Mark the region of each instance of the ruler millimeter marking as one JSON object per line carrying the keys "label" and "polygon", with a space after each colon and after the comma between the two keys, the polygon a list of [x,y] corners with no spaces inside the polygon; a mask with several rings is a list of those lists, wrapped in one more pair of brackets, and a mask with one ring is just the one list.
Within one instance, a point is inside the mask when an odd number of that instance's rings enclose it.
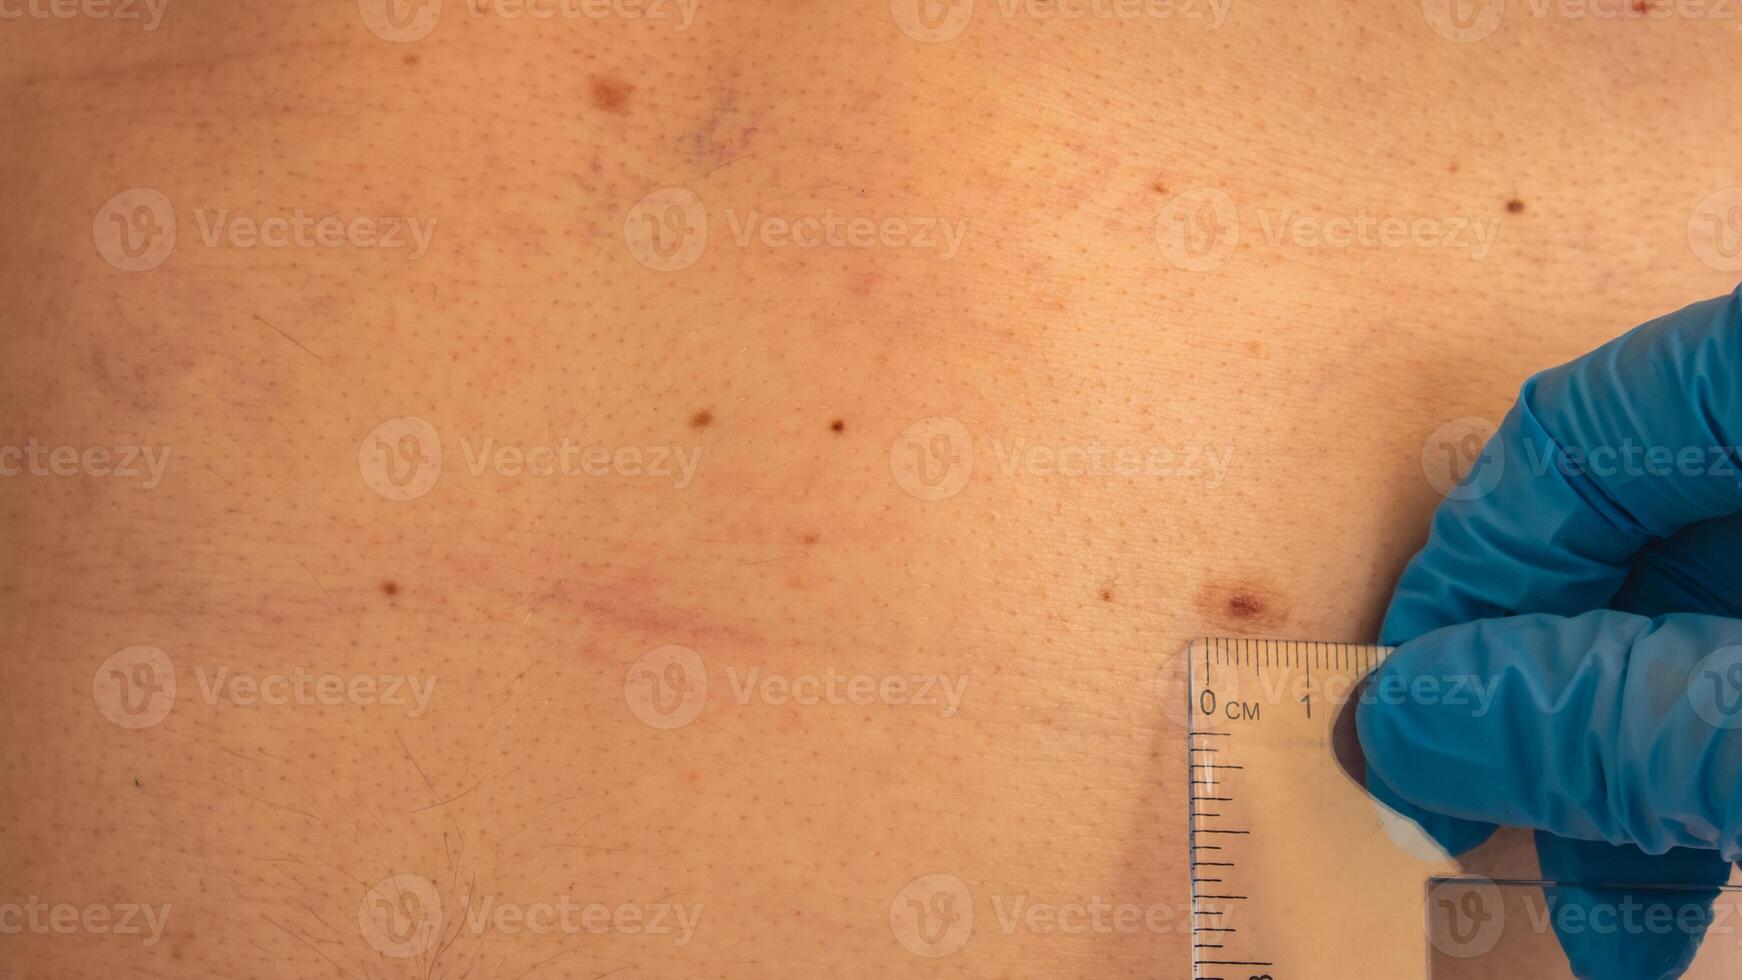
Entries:
{"label": "ruler millimeter marking", "polygon": [[[1389,648],[1346,643],[1206,637],[1188,647],[1188,790],[1193,976],[1197,980],[1312,980],[1360,976],[1419,977],[1427,959],[1419,938],[1420,886],[1436,865],[1377,871],[1361,864],[1396,849],[1381,831],[1379,811],[1337,762],[1334,744],[1339,715],[1361,680],[1389,655]],[[1365,885],[1382,885],[1410,899],[1390,924],[1376,923],[1361,901]],[[1405,936],[1394,948],[1374,956],[1373,930],[1401,926]]]}

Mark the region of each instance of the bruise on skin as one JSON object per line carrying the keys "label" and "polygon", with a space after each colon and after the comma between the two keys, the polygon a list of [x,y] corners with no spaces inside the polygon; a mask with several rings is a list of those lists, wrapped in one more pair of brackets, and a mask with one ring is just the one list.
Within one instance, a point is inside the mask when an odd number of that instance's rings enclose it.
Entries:
{"label": "bruise on skin", "polygon": [[627,104],[634,87],[627,83],[605,76],[594,76],[590,83],[591,100],[594,107],[611,114],[624,114],[627,110]]}
{"label": "bruise on skin", "polygon": [[1273,628],[1286,621],[1287,613],[1280,603],[1267,589],[1248,583],[1230,583],[1216,582],[1207,584],[1199,590],[1194,603],[1199,614],[1207,623],[1237,631]]}

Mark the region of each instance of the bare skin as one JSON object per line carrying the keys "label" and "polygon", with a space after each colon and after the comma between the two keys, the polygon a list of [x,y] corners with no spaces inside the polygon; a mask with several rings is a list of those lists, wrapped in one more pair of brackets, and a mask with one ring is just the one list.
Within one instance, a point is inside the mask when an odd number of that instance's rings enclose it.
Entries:
{"label": "bare skin", "polygon": [[[176,0],[155,29],[91,17],[0,20],[0,203],[0,417],[16,474],[0,479],[1,903],[170,907],[156,935],[27,927],[0,936],[0,974],[23,977],[1156,977],[1187,973],[1183,740],[1163,671],[1193,634],[1368,638],[1439,494],[1421,462],[1432,433],[1466,415],[1498,419],[1524,376],[1734,280],[1688,244],[1689,213],[1736,178],[1739,111],[1709,80],[1734,64],[1733,22],[1536,18],[1521,10],[1476,44],[1442,39],[1414,4],[1228,7],[1222,15],[1049,18],[982,5],[959,37],[922,44],[880,3],[667,8],[665,17],[521,18],[452,0],[427,37],[342,3]],[[55,447],[147,447],[130,478],[83,456],[56,476]],[[687,255],[682,193],[637,205],[659,188],[684,188],[706,209],[706,247]],[[154,187],[173,210],[177,241],[150,269],[164,214],[128,189]],[[971,936],[925,917],[950,910],[956,882],[973,898]],[[1386,217],[1430,222],[1403,244],[1363,243]],[[445,910],[433,938],[402,929],[424,907],[426,881]]]}

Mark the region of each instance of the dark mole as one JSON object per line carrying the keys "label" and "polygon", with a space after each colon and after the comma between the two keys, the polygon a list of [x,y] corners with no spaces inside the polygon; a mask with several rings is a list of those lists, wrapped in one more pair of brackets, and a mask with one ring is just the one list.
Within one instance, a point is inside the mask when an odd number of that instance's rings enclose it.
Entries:
{"label": "dark mole", "polygon": [[1525,209],[1525,205],[1523,201],[1514,197],[1506,202],[1506,210],[1510,213],[1522,213]]}
{"label": "dark mole", "polygon": [[1251,618],[1262,614],[1265,610],[1263,601],[1258,597],[1246,592],[1235,592],[1227,597],[1226,606],[1229,613],[1240,618]]}
{"label": "dark mole", "polygon": [[698,411],[691,416],[690,421],[690,426],[697,429],[704,428],[712,424],[714,418],[710,410],[704,409]]}
{"label": "dark mole", "polygon": [[845,427],[845,423],[843,419],[836,419],[831,423],[830,427],[835,433],[843,432]]}
{"label": "dark mole", "polygon": [[400,589],[399,585],[394,580],[387,580],[382,582],[380,588],[383,593],[390,596],[396,595]]}
{"label": "dark mole", "polygon": [[133,780],[134,785],[138,788],[142,788],[142,783],[136,776]]}
{"label": "dark mole", "polygon": [[593,105],[597,108],[607,112],[620,113],[624,112],[630,94],[633,90],[633,86],[623,82],[603,77],[594,77],[591,82],[591,94]]}

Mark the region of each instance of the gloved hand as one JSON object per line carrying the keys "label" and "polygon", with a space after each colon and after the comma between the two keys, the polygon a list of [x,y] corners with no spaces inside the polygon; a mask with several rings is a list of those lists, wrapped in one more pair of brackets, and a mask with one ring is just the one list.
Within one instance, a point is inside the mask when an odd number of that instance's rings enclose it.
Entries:
{"label": "gloved hand", "polygon": [[[1407,565],[1383,624],[1381,642],[1402,645],[1373,677],[1357,713],[1371,791],[1391,807],[1413,818],[1454,855],[1480,844],[1498,824],[1534,828],[1543,879],[1587,884],[1658,883],[1687,886],[1706,910],[1742,853],[1742,726],[1742,619],[1742,569],[1742,478],[1734,447],[1742,437],[1742,303],[1734,293],[1646,323],[1589,355],[1530,379],[1459,493],[1439,506],[1426,547]],[[1698,949],[1704,925],[1663,929],[1625,928],[1615,913],[1624,901],[1681,911],[1690,894],[1593,887],[1555,888],[1555,928],[1576,976],[1594,980],[1680,977]],[[1461,680],[1466,697],[1434,696],[1434,686],[1400,687],[1418,676],[1437,678],[1442,693]],[[1595,920],[1557,914],[1571,904],[1608,915]]]}

